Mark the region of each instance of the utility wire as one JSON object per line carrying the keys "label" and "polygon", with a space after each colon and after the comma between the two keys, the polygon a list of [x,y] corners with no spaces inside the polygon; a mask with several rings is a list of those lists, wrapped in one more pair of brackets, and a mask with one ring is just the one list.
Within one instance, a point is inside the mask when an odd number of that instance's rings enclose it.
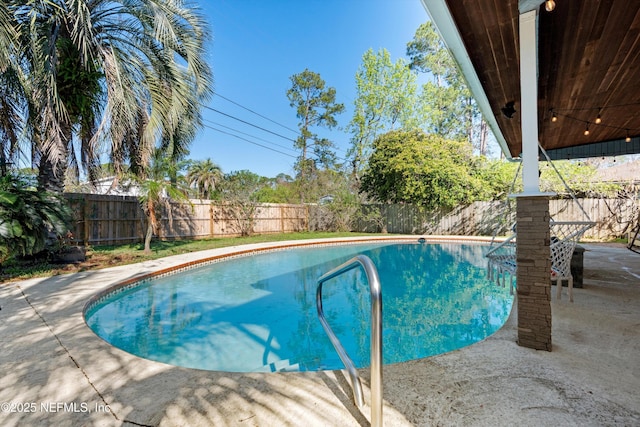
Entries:
{"label": "utility wire", "polygon": [[[298,159],[298,157],[267,146],[236,135],[235,134],[218,129],[210,125],[204,124],[204,128],[205,127],[223,134],[231,136],[249,143],[272,151],[293,158]],[[222,125],[216,123],[216,125],[221,126],[251,137],[256,138],[255,136],[249,135],[226,126]],[[336,160],[343,161],[347,161],[347,159],[337,156],[336,155]],[[259,139],[268,143],[281,147],[280,145],[258,138]],[[210,123],[214,122],[208,121]],[[284,148],[288,149],[289,148],[283,147]],[[295,151],[290,149],[288,150]]]}
{"label": "utility wire", "polygon": [[[298,141],[290,138],[262,127],[249,122],[229,114],[208,106],[202,105],[203,108],[207,109],[240,122],[282,138],[295,143]],[[246,109],[252,111],[245,107],[233,101],[229,100],[229,101]],[[336,156],[336,160],[348,161],[344,158],[340,157]],[[338,151],[338,147],[334,147],[336,151]],[[263,117],[262,115],[254,112],[254,114],[257,114]],[[301,134],[297,131],[294,131],[299,135]],[[318,141],[317,139],[313,138],[313,141]],[[273,120],[266,118],[271,121]],[[286,128],[290,130],[292,129]]]}
{"label": "utility wire", "polygon": [[[244,106],[239,103],[228,98],[218,93],[214,93],[214,95],[219,97],[256,115],[282,127],[293,132],[298,136],[301,135],[300,131],[286,126],[259,113],[249,108]],[[233,119],[257,128],[293,142],[297,142],[296,141],[287,137],[263,128],[249,122],[243,120],[231,115],[212,108],[208,106],[203,105],[202,107],[224,115]],[[345,152],[344,150],[334,147],[336,151]],[[317,142],[317,138],[313,138],[313,141]]]}
{"label": "utility wire", "polygon": [[283,128],[293,132],[299,135],[299,130],[291,128],[267,117],[261,114],[230,99],[216,92],[215,91],[214,96],[217,96],[233,104],[262,118],[271,122]]}
{"label": "utility wire", "polygon": [[228,114],[208,106],[204,106],[202,107],[208,109],[217,113],[233,119],[248,125],[259,129],[274,135],[292,142],[296,142],[295,140],[264,128],[251,123]]}
{"label": "utility wire", "polygon": [[204,126],[212,130],[228,135],[247,142],[254,145],[270,150],[283,155],[294,158],[298,158],[297,157],[288,153],[283,152],[267,146],[250,140],[231,133],[218,129],[212,126],[208,125],[205,124]]}
{"label": "utility wire", "polygon": [[203,119],[204,122],[230,130],[239,134],[247,136],[281,148],[294,152],[298,151],[293,148],[278,144],[256,136],[246,133],[234,128],[224,125],[220,123],[205,119]]}

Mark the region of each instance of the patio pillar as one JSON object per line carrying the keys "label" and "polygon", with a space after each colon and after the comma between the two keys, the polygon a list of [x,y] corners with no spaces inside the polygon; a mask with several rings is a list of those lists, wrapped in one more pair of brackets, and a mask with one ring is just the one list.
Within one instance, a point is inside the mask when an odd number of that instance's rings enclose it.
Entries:
{"label": "patio pillar", "polygon": [[538,120],[537,59],[537,10],[536,9],[520,14],[519,21],[520,56],[521,117],[522,145],[522,152],[521,157],[522,161],[523,193],[528,194],[539,193],[538,136]]}
{"label": "patio pillar", "polygon": [[549,194],[540,193],[539,182],[538,130],[537,45],[537,4],[533,9],[520,14],[519,19],[521,110],[523,193],[516,195],[517,200],[516,215],[517,227],[516,252],[517,274],[518,345],[530,348],[551,351],[551,334],[550,273],[551,263],[550,259]]}
{"label": "patio pillar", "polygon": [[551,338],[551,297],[550,274],[551,265],[550,256],[549,197],[545,195],[519,196],[517,200],[516,213],[517,229],[516,252],[517,271],[516,275],[517,287],[518,345],[539,350],[551,351],[552,347]]}

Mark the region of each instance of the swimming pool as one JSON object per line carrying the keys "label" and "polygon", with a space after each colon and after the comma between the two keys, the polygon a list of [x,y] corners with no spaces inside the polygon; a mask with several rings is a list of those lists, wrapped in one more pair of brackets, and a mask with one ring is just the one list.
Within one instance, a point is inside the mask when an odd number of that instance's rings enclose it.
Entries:
{"label": "swimming pool", "polygon": [[[486,279],[486,245],[469,243],[368,242],[370,243],[294,248],[233,258],[183,272],[149,280],[110,294],[89,305],[85,312],[86,322],[96,334],[114,346],[144,358],[184,367],[237,372],[342,369],[342,364],[318,320],[315,302],[316,280],[323,274],[357,254],[368,255],[377,267],[381,282],[383,303],[383,363],[393,363],[435,355],[466,346],[485,338],[501,327],[509,315],[513,300],[508,289],[495,286]],[[369,366],[369,294],[364,272],[356,269],[324,284],[323,295],[325,315],[357,367]]]}

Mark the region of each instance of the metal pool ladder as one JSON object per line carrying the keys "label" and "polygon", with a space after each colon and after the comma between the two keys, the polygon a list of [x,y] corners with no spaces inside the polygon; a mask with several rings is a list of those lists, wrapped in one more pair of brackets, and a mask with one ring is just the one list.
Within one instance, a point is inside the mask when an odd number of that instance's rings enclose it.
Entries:
{"label": "metal pool ladder", "polygon": [[329,325],[324,315],[322,303],[322,287],[323,283],[355,268],[362,266],[366,274],[370,289],[371,309],[370,355],[371,387],[371,427],[382,427],[382,302],[381,287],[377,271],[371,259],[364,255],[359,255],[321,276],[317,281],[316,302],[319,320],[343,363],[347,369],[353,391],[355,404],[359,407],[364,406],[364,400],[361,382],[354,365],[341,343]]}

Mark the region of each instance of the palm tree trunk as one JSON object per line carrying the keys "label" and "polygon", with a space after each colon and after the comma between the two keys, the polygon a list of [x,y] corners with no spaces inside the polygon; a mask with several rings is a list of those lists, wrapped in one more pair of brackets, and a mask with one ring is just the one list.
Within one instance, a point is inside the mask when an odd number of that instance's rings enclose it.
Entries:
{"label": "palm tree trunk", "polygon": [[64,190],[64,176],[66,173],[66,168],[59,164],[56,167],[51,160],[45,157],[43,157],[40,162],[38,176],[38,186],[40,190],[42,190],[57,193],[62,193]]}
{"label": "palm tree trunk", "polygon": [[153,234],[153,227],[150,220],[149,219],[145,238],[144,247],[144,254],[151,254],[151,250],[150,245]]}
{"label": "palm tree trunk", "polygon": [[63,135],[59,141],[56,153],[59,161],[53,160],[52,148],[47,152],[41,153],[38,171],[38,185],[39,189],[56,193],[61,193],[64,191],[69,152],[68,148],[71,142],[73,136],[71,124],[64,122],[60,122],[60,127]]}
{"label": "palm tree trunk", "polygon": [[153,236],[153,232],[157,221],[155,210],[155,206],[150,199],[147,203],[148,221],[147,230],[145,238],[144,251],[145,254],[150,254],[151,252],[150,244]]}

